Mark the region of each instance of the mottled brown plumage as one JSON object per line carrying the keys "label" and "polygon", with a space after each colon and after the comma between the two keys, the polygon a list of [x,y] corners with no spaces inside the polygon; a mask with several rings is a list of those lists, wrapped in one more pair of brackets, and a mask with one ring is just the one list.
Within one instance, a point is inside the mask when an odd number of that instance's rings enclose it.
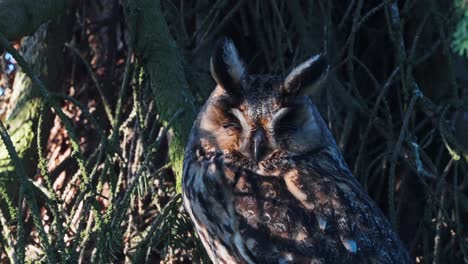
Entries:
{"label": "mottled brown plumage", "polygon": [[285,77],[247,75],[231,41],[225,41],[215,50],[212,60],[212,74],[218,84],[196,120],[188,143],[184,165],[183,188],[184,204],[207,251],[214,263],[410,263],[409,256],[396,234],[383,214],[362,188],[346,165],[332,136],[309,97],[323,81],[328,68],[322,56],[315,56],[294,69]]}

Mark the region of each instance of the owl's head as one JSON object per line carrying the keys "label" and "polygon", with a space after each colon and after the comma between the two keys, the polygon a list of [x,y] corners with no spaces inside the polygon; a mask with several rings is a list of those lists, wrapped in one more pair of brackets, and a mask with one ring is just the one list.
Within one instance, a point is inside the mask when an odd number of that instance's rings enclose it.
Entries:
{"label": "owl's head", "polygon": [[328,143],[328,131],[320,115],[308,96],[313,94],[324,80],[328,70],[328,66],[323,56],[319,55],[314,56],[293,69],[284,76],[258,75],[248,75],[233,43],[229,40],[224,40],[214,51],[211,61],[211,73],[217,84],[216,88],[208,100],[198,119],[199,125],[198,134],[203,145],[212,149],[227,154],[231,153],[240,154],[247,159],[257,163],[267,160],[273,153],[280,152],[292,155],[300,155],[314,150]]}

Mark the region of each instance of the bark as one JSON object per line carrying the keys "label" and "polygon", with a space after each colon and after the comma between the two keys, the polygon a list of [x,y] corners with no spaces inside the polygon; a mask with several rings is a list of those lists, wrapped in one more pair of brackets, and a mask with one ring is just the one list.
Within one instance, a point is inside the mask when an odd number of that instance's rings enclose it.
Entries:
{"label": "bark", "polygon": [[8,39],[13,40],[17,39],[23,36],[28,35],[35,31],[41,24],[50,19],[58,16],[71,7],[73,0],[46,0],[42,1],[28,0],[0,0],[0,30]]}
{"label": "bark", "polygon": [[[4,122],[7,127],[9,134],[21,160],[27,176],[32,177],[37,171],[38,158],[37,139],[37,126],[40,113],[44,104],[44,100],[40,95],[37,88],[32,83],[28,76],[22,70],[17,71],[13,85],[13,93],[10,99],[8,112]],[[69,27],[70,17],[66,17],[42,26],[31,36],[25,39],[22,44],[22,49],[23,55],[32,68],[41,78],[52,91],[57,92],[61,90],[64,74],[64,60],[62,43],[68,40],[70,35]],[[16,199],[18,183],[15,175],[14,168],[3,143],[0,148],[0,185],[5,186],[12,201]],[[42,132],[42,142],[46,142],[47,137],[53,122],[53,117],[50,111],[46,107]],[[43,150],[45,146],[41,146]]]}
{"label": "bark", "polygon": [[[163,125],[167,125],[177,111],[182,110],[183,114],[174,124],[171,130],[169,152],[169,157],[175,173],[177,177],[177,187],[180,192],[182,169],[182,165],[185,147],[188,137],[195,115],[194,99],[188,85],[183,66],[183,60],[179,52],[175,42],[169,31],[167,23],[161,9],[160,0],[138,0],[134,1],[126,0],[124,4],[127,19],[134,41],[135,52],[139,57],[142,62],[150,81],[154,99],[158,109]],[[138,25],[138,27],[131,26]]]}
{"label": "bark", "polygon": [[[16,75],[15,81],[13,85],[13,94],[10,100],[8,113],[5,122],[13,142],[23,163],[27,175],[31,176],[37,169],[37,150],[35,145],[36,139],[37,123],[43,100],[36,91],[27,75],[19,70]],[[44,22],[61,14],[71,6],[73,0],[52,0],[42,1],[20,0],[0,0],[0,30],[8,39],[13,40],[32,33]],[[47,25],[38,30],[34,36],[25,40],[22,46],[28,49],[23,49],[25,57],[35,70],[53,90],[57,90],[62,80],[63,67],[62,44],[64,40],[66,24],[64,20],[70,20],[63,18],[49,25],[54,29],[48,31]],[[0,185],[5,186],[14,201],[18,184],[15,179],[13,166],[4,145],[0,149]],[[52,121],[46,118],[44,130],[48,131]],[[1,207],[5,206],[2,202]]]}

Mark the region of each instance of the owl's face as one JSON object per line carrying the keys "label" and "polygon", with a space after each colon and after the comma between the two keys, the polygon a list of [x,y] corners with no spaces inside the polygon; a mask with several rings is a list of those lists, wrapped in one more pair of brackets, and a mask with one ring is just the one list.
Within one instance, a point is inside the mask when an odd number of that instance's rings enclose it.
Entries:
{"label": "owl's face", "polygon": [[239,154],[249,160],[258,163],[268,159],[275,153],[279,152],[291,155],[300,155],[319,148],[326,143],[326,128],[316,108],[307,96],[315,90],[326,74],[327,66],[322,56],[317,55],[295,68],[285,77],[261,75],[246,75],[243,65],[232,42],[226,41],[216,49],[211,61],[212,74],[217,83],[217,87],[212,94],[199,118],[199,133],[202,143],[207,147],[225,154]]}

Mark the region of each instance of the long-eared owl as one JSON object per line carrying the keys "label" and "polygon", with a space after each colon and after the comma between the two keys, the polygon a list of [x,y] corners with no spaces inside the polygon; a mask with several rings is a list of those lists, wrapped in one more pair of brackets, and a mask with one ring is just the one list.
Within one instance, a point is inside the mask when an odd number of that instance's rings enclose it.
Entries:
{"label": "long-eared owl", "polygon": [[217,85],[195,121],[186,151],[183,172],[183,195],[184,205],[207,252],[214,263],[410,263],[409,255],[384,215],[363,189],[347,167],[331,134],[309,96],[323,84],[329,68],[323,55],[314,56],[293,69],[284,76],[248,75],[235,47],[231,40],[224,40],[214,51],[211,61],[211,71]]}

